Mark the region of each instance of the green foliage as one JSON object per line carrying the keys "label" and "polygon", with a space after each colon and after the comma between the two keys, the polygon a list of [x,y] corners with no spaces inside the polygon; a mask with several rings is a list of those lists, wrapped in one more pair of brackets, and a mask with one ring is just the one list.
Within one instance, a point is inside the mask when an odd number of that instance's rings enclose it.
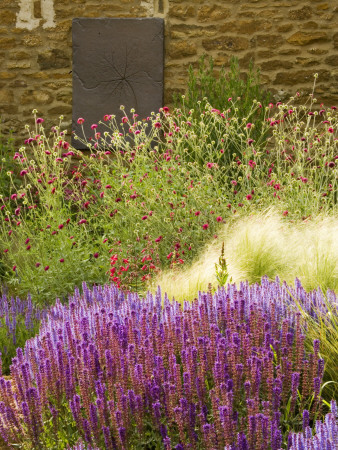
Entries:
{"label": "green foliage", "polygon": [[216,279],[218,283],[219,286],[224,286],[228,283],[232,283],[232,278],[230,277],[228,272],[226,260],[224,256],[224,241],[222,244],[221,255],[220,255],[218,264],[216,263],[215,262]]}

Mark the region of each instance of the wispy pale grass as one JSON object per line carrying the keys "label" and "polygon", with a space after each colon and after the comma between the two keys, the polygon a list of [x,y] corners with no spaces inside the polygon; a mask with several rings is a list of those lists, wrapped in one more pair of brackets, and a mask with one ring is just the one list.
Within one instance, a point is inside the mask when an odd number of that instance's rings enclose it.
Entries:
{"label": "wispy pale grass", "polygon": [[170,271],[161,274],[153,283],[153,287],[160,284],[163,292],[167,292],[170,297],[174,296],[178,300],[191,300],[195,297],[198,290],[207,290],[210,282],[215,289],[217,285],[215,273],[215,265],[218,261],[221,251],[222,242],[225,241],[225,256],[227,263],[229,275],[235,283],[247,280],[251,283],[259,282],[262,276],[268,276],[271,280],[278,276],[292,285],[296,276],[299,278],[306,289],[310,290],[319,287],[325,292],[329,289],[338,291],[338,217],[317,217],[305,222],[291,223],[271,209],[257,214],[239,218],[224,226],[220,233],[218,238],[207,245],[197,261],[187,268],[178,272]]}

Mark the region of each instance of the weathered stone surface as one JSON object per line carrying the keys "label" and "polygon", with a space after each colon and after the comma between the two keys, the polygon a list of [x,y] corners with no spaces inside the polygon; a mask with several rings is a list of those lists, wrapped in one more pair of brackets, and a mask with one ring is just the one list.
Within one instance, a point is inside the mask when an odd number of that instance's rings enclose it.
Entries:
{"label": "weathered stone surface", "polygon": [[219,5],[205,5],[201,7],[200,7],[198,11],[197,18],[198,21],[201,22],[224,20],[230,16],[231,12],[229,9]]}
{"label": "weathered stone surface", "polygon": [[250,19],[246,20],[225,21],[218,30],[221,32],[236,32],[242,34],[246,34],[250,35],[257,32],[270,30],[272,27],[271,21],[263,20],[259,20]]}
{"label": "weathered stone surface", "polygon": [[209,51],[212,50],[222,50],[235,51],[246,50],[249,46],[249,42],[246,38],[229,36],[221,36],[216,39],[202,40],[202,44],[205,49]]}
{"label": "weathered stone surface", "polygon": [[42,46],[42,37],[38,35],[30,34],[23,37],[23,44],[28,47]]}
{"label": "weathered stone surface", "polygon": [[197,54],[197,50],[196,45],[191,43],[187,41],[178,41],[176,42],[174,41],[169,45],[168,50],[168,55],[172,58],[182,58],[188,56],[196,55]]}
{"label": "weathered stone surface", "polygon": [[304,23],[301,26],[302,29],[312,32],[313,30],[318,29],[319,26],[317,22],[311,21]]}
{"label": "weathered stone surface", "polygon": [[308,32],[297,32],[290,36],[287,40],[290,44],[303,46],[312,43],[320,41],[327,41],[328,38],[327,33],[323,32],[316,32],[312,33]]}
{"label": "weathered stone surface", "polygon": [[290,19],[295,20],[302,20],[310,18],[312,15],[312,11],[310,7],[306,6],[303,7],[303,8],[295,10],[291,10],[288,15]]}
{"label": "weathered stone surface", "polygon": [[63,105],[56,106],[52,108],[48,109],[48,114],[53,115],[51,116],[62,115],[71,114],[72,110],[72,107],[69,105],[65,105],[61,104]]}
{"label": "weathered stone surface", "polygon": [[196,10],[195,6],[191,5],[184,5],[186,6],[178,5],[172,5],[171,3],[170,7],[169,12],[170,17],[176,18],[182,20],[190,19],[191,18],[195,15],[196,11]]}
{"label": "weathered stone surface", "polygon": [[20,60],[16,61],[7,61],[6,65],[7,67],[7,69],[26,69],[31,67],[31,61],[27,60],[25,61]]}
{"label": "weathered stone surface", "polygon": [[[299,71],[290,72],[290,71],[278,73],[275,79],[276,84],[286,85],[290,86],[299,83],[306,83],[313,82],[314,76],[317,70],[303,70]],[[321,81],[329,80],[331,74],[327,71],[320,71],[320,77]]]}
{"label": "weathered stone surface", "polygon": [[293,65],[292,63],[288,61],[276,60],[271,60],[260,64],[262,70],[265,71],[272,71],[284,69],[289,69],[293,67]]}
{"label": "weathered stone surface", "polygon": [[42,70],[59,69],[67,67],[71,68],[71,60],[70,55],[66,52],[57,48],[55,48],[48,51],[41,53],[39,53],[37,61],[41,71]]}
{"label": "weathered stone surface", "polygon": [[326,64],[329,64],[331,66],[338,66],[338,54],[335,54],[330,56],[325,59]]}
{"label": "weathered stone surface", "polygon": [[293,24],[291,23],[285,23],[287,24],[282,24],[277,26],[277,31],[284,33],[287,32],[291,31],[293,27]]}
{"label": "weathered stone surface", "polygon": [[[73,129],[77,134],[81,131],[76,119],[82,116],[85,120],[84,126],[87,136],[92,134],[91,125],[101,120],[105,114],[115,114],[118,121],[123,116],[119,105],[124,105],[129,114],[130,108],[135,108],[141,119],[163,106],[163,42],[164,20],[157,18],[145,19],[73,19]],[[74,140],[73,144],[80,148],[79,142]]]}
{"label": "weathered stone surface", "polygon": [[257,35],[253,40],[258,47],[277,48],[281,46],[284,42],[284,40],[282,36],[278,35],[271,35],[267,33],[268,34],[261,35]]}

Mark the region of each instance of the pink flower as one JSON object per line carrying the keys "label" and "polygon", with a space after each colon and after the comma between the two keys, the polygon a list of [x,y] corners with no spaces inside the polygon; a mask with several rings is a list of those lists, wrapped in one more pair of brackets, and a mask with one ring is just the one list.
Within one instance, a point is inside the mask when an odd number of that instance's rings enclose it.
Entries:
{"label": "pink flower", "polygon": [[65,262],[64,261],[64,258],[62,258],[58,261],[61,263]]}
{"label": "pink flower", "polygon": [[37,267],[37,268],[42,264],[38,262],[34,265]]}
{"label": "pink flower", "polygon": [[333,133],[334,131],[335,130],[331,127],[329,127],[328,130],[329,133]]}
{"label": "pink flower", "polygon": [[20,172],[20,176],[23,176],[27,174],[28,173],[27,170],[23,170]]}
{"label": "pink flower", "polygon": [[107,114],[105,115],[104,116],[104,121],[106,121],[111,120],[112,116]]}
{"label": "pink flower", "polygon": [[26,248],[26,250],[30,250],[31,246],[29,244]]}
{"label": "pink flower", "polygon": [[78,124],[82,125],[84,122],[85,121],[84,118],[78,118],[77,121]]}
{"label": "pink flower", "polygon": [[96,124],[92,124],[91,127],[92,130],[96,129],[98,125]]}
{"label": "pink flower", "polygon": [[173,252],[172,252],[167,255],[167,259],[169,259],[173,256]]}
{"label": "pink flower", "polygon": [[127,123],[128,121],[128,117],[124,116],[123,118],[122,116],[122,123]]}
{"label": "pink flower", "polygon": [[251,146],[251,144],[255,141],[252,139],[248,139],[247,143],[248,143],[249,146]]}
{"label": "pink flower", "polygon": [[79,225],[87,223],[87,220],[85,219],[81,219],[78,223]]}
{"label": "pink flower", "polygon": [[155,128],[161,128],[161,123],[159,122],[155,122],[154,125]]}
{"label": "pink flower", "polygon": [[232,180],[231,183],[231,184],[235,186],[236,184],[237,186],[237,181],[236,180]]}
{"label": "pink flower", "polygon": [[143,265],[141,269],[142,271],[147,270],[148,266],[147,265]]}
{"label": "pink flower", "polygon": [[246,197],[247,200],[251,200],[252,199],[252,195],[250,194],[249,193]]}
{"label": "pink flower", "polygon": [[196,211],[195,214],[195,216],[199,216],[201,213],[201,211]]}
{"label": "pink flower", "polygon": [[106,243],[108,240],[106,237],[103,241],[103,243]]}
{"label": "pink flower", "polygon": [[254,160],[249,160],[248,165],[252,168],[254,168],[256,166],[256,162],[252,161]]}
{"label": "pink flower", "polygon": [[251,123],[247,123],[246,127],[247,129],[251,129],[253,124]]}
{"label": "pink flower", "polygon": [[17,266],[15,264],[12,269],[14,271],[15,271]]}
{"label": "pink flower", "polygon": [[149,217],[146,215],[142,217],[142,220],[145,220]]}
{"label": "pink flower", "polygon": [[93,254],[93,257],[97,259],[99,257],[99,253],[97,252]]}
{"label": "pink flower", "polygon": [[8,249],[6,249],[5,248],[4,253],[7,253],[8,251]]}
{"label": "pink flower", "polygon": [[288,215],[288,211],[286,210],[284,211],[283,212],[283,216],[287,216]]}
{"label": "pink flower", "polygon": [[61,229],[65,226],[62,224],[61,224],[57,226],[59,227],[57,228]]}
{"label": "pink flower", "polygon": [[221,216],[219,216],[216,218],[217,222],[222,222],[222,220],[223,220]]}
{"label": "pink flower", "polygon": [[17,194],[12,194],[11,197],[12,201],[13,200],[17,198]]}
{"label": "pink flower", "polygon": [[37,118],[36,121],[37,124],[40,124],[44,122],[44,119],[42,118]]}
{"label": "pink flower", "polygon": [[101,192],[100,194],[100,198],[103,198],[104,196],[104,192]]}
{"label": "pink flower", "polygon": [[123,200],[120,198],[116,198],[115,202],[119,202]]}
{"label": "pink flower", "polygon": [[104,187],[107,189],[111,189],[112,187],[112,186],[108,184]]}
{"label": "pink flower", "polygon": [[154,242],[160,242],[163,238],[164,237],[160,236],[154,240],[156,241]]}
{"label": "pink flower", "polygon": [[28,237],[25,242],[26,246],[29,242],[30,240]]}
{"label": "pink flower", "polygon": [[207,168],[212,168],[214,165],[215,164],[210,162],[206,164]]}
{"label": "pink flower", "polygon": [[47,271],[49,270],[49,266],[48,265],[44,267],[44,270]]}
{"label": "pink flower", "polygon": [[209,228],[209,224],[207,223],[206,223],[202,225],[202,228],[205,230]]}

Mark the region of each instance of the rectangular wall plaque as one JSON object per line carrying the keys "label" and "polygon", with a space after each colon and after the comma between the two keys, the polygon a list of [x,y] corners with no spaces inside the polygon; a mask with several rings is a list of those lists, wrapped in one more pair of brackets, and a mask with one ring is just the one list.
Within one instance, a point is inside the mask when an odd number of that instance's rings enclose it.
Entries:
{"label": "rectangular wall plaque", "polygon": [[[72,25],[73,49],[73,109],[72,113],[73,123],[72,129],[73,133],[72,142],[73,146],[78,149],[86,149],[85,145],[74,139],[74,133],[83,138],[82,130],[76,119],[81,117],[85,120],[83,124],[86,136],[93,136],[91,125],[103,120],[104,114],[115,114],[119,123],[122,116],[119,106],[124,105],[127,113],[133,107],[141,119],[149,116],[152,111],[158,112],[159,108],[163,106],[164,26],[164,19],[156,18],[74,18]],[[99,125],[96,131],[103,132],[107,129]]]}

